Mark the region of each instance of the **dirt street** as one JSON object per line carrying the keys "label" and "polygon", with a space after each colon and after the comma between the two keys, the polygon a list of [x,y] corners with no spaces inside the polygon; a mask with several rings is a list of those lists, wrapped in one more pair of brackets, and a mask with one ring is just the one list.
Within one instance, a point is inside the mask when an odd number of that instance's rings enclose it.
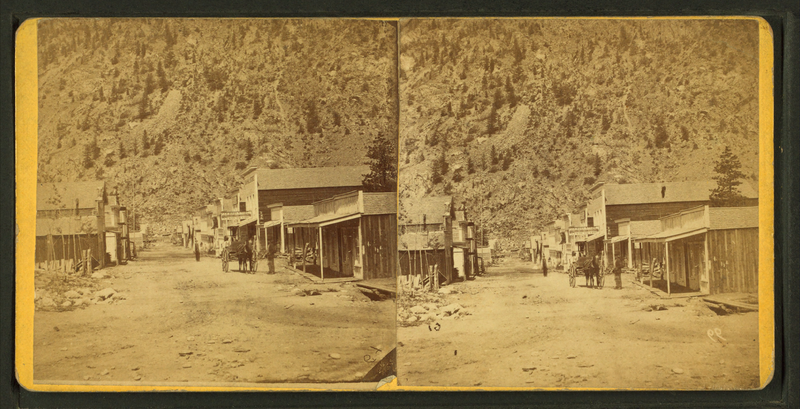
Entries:
{"label": "dirt street", "polygon": [[57,380],[82,382],[158,384],[164,382],[247,382],[266,383],[351,382],[360,380],[376,363],[367,361],[380,358],[395,346],[395,306],[393,300],[371,301],[351,283],[315,284],[287,269],[283,260],[278,261],[278,274],[268,276],[266,261],[260,263],[258,273],[254,275],[237,272],[222,273],[220,259],[205,256],[197,263],[191,250],[169,244],[156,244],[154,248],[141,251],[137,261],[97,271],[110,275],[105,278],[75,280],[65,283],[52,274],[36,271],[37,298],[34,325],[34,377],[37,382]]}
{"label": "dirt street", "polygon": [[[400,385],[429,386],[466,386],[711,389],[754,388],[758,386],[758,318],[755,312],[719,316],[696,298],[663,299],[631,283],[633,275],[623,275],[623,290],[614,290],[614,276],[607,276],[603,290],[586,288],[581,277],[576,288],[569,288],[567,274],[551,272],[546,278],[529,263],[509,259],[490,269],[485,277],[448,286],[450,294],[424,296],[415,303],[428,311],[421,314],[412,313],[408,301],[401,296],[398,302],[398,376]],[[719,328],[722,339],[707,334]]]}

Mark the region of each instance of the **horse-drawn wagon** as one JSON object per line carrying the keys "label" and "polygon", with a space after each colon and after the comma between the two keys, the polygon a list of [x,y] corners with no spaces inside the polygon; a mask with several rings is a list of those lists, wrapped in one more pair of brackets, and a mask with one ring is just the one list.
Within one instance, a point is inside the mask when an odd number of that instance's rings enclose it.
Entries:
{"label": "horse-drawn wagon", "polygon": [[248,271],[253,273],[257,271],[258,263],[258,259],[263,257],[260,253],[256,252],[251,248],[248,249],[247,241],[234,241],[224,248],[221,254],[222,268],[224,272],[229,272],[229,263],[234,260],[238,261],[243,256],[247,261]]}
{"label": "horse-drawn wagon", "polygon": [[584,276],[586,280],[586,286],[592,288],[590,287],[602,288],[604,284],[605,273],[604,272],[602,266],[594,265],[592,257],[581,257],[572,263],[569,269],[569,286],[575,288],[577,279],[580,276]]}

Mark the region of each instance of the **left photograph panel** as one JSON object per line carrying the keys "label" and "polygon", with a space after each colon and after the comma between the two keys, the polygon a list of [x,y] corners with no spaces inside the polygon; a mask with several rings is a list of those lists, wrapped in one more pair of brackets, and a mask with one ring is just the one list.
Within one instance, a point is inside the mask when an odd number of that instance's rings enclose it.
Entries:
{"label": "left photograph panel", "polygon": [[38,21],[38,126],[36,184],[35,265],[18,273],[18,280],[32,281],[33,323],[32,350],[34,384],[105,385],[295,387],[356,389],[371,388],[395,374],[395,296],[397,261],[397,21],[327,19],[46,19]]}

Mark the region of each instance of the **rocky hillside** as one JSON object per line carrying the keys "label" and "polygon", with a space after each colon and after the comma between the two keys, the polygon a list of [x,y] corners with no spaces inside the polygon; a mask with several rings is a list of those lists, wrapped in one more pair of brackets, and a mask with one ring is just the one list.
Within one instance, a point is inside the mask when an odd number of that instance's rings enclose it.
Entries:
{"label": "rocky hillside", "polygon": [[39,182],[104,179],[110,187],[117,187],[124,203],[135,206],[143,222],[170,224],[238,186],[237,174],[248,165],[283,167],[308,167],[362,164],[375,135],[397,135],[397,28],[395,22],[343,20],[170,20],[166,19],[124,20],[97,19],[93,20],[43,20],[39,26]]}
{"label": "rocky hillside", "polygon": [[758,181],[757,23],[753,21],[657,20],[606,21],[602,20],[412,20],[401,23],[400,60],[400,198],[453,193],[456,203],[466,202],[473,215],[493,236],[518,242],[559,213],[577,210],[585,201],[589,187],[599,181],[629,183],[707,179],[713,175],[713,164],[727,144],[741,160],[750,183]]}

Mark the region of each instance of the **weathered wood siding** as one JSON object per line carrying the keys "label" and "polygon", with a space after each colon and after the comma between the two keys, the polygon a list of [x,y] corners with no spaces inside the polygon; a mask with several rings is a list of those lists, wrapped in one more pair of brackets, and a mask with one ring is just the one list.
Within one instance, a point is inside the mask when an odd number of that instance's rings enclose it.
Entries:
{"label": "weathered wood siding", "polygon": [[389,278],[397,276],[397,218],[395,214],[388,215],[375,215],[361,216],[361,233],[364,252],[363,257],[363,275],[365,280],[375,278]]}
{"label": "weathered wood siding", "polygon": [[738,292],[754,293],[758,291],[758,229],[754,228],[744,229],[716,230],[708,231],[709,264],[710,262],[709,282],[711,294]]}
{"label": "weathered wood siding", "polygon": [[606,224],[610,231],[610,238],[619,235],[618,226],[615,221],[618,220],[628,218],[632,221],[639,221],[658,220],[662,217],[694,207],[711,203],[708,201],[703,202],[674,202],[645,204],[611,205],[606,205]]}
{"label": "weathered wood siding", "polygon": [[79,251],[77,259],[82,257],[81,251],[91,248],[92,252],[92,257],[98,260],[104,260],[105,256],[104,233],[102,242],[97,234],[81,235],[52,235],[52,248],[55,257],[53,259],[53,253],[50,253],[50,245],[47,236],[36,236],[35,259],[35,263],[45,262],[51,260],[55,261],[75,258],[75,250]]}
{"label": "weathered wood siding", "polygon": [[340,230],[337,225],[322,227],[322,236],[323,240],[322,245],[323,268],[329,268],[337,272],[341,272],[340,257],[341,248],[340,250],[341,235]]}
{"label": "weathered wood siding", "polygon": [[669,247],[669,279],[671,283],[674,283],[687,288],[687,272],[685,266],[685,249],[682,240],[672,242],[668,243]]}
{"label": "weathered wood siding", "polygon": [[440,270],[444,270],[446,253],[443,248],[436,250],[399,250],[399,266],[401,275],[423,275],[427,274],[427,267],[439,264]]}
{"label": "weathered wood siding", "polygon": [[311,205],[315,202],[330,198],[336,195],[350,192],[363,188],[360,186],[331,187],[323,188],[286,189],[278,190],[259,190],[258,195],[258,202],[260,215],[262,221],[270,220],[271,212],[268,206],[272,204],[281,203],[285,206]]}

